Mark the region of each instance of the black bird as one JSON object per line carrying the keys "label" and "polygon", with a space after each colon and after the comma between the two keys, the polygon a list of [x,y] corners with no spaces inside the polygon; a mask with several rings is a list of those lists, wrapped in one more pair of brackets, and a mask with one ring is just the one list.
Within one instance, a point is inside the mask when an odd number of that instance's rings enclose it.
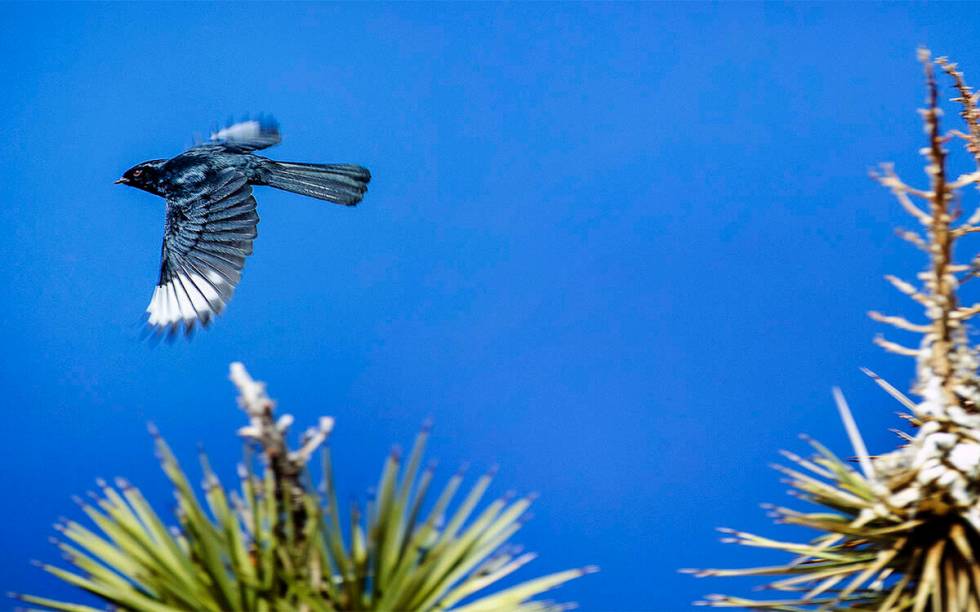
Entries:
{"label": "black bird", "polygon": [[347,206],[354,206],[362,199],[372,175],[365,167],[347,164],[312,164],[275,161],[252,154],[281,141],[278,125],[270,118],[240,122],[213,133],[209,141],[191,148],[173,158],[146,161],[129,169],[116,182],[159,195],[167,201],[160,276],[147,310],[147,324],[153,331],[175,335],[182,327],[189,334],[197,323],[205,327],[224,309],[240,279],[246,256],[251,254],[259,220],[251,185],[264,185]]}

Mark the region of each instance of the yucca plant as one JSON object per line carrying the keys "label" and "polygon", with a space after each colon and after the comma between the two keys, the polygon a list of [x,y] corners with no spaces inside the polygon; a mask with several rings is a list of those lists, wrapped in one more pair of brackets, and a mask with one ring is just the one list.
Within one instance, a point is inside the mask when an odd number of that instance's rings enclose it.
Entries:
{"label": "yucca plant", "polygon": [[[470,612],[505,610],[540,611],[567,609],[568,605],[533,600],[540,594],[591,571],[590,567],[559,572],[488,593],[488,588],[535,558],[507,542],[520,527],[533,498],[504,496],[478,509],[493,475],[482,475],[457,504],[453,502],[463,485],[463,473],[456,473],[431,503],[429,492],[434,476],[432,466],[421,468],[428,430],[422,430],[405,462],[394,451],[385,463],[375,497],[363,512],[355,502],[343,521],[334,485],[330,451],[324,444],[334,424],[328,417],[304,434],[299,450],[289,450],[286,439],[291,416],[274,417],[274,405],[261,382],[254,381],[240,363],[231,366],[231,377],[239,391],[239,403],[251,422],[238,433],[262,453],[263,466],[247,455],[239,470],[240,490],[225,490],[203,456],[204,492],[203,504],[163,438],[152,430],[164,472],[174,487],[177,504],[177,525],[169,528],[136,488],[121,480],[113,487],[100,481],[101,495],[92,494],[93,502],[78,501],[96,529],[68,519],[56,527],[62,536],[54,541],[72,568],[40,564],[49,573],[96,596],[113,608],[157,612],[182,610],[211,611],[465,610]],[[54,610],[81,611],[97,608],[23,594],[21,601]],[[320,450],[323,462],[323,483],[319,493],[312,488],[307,464]]]}
{"label": "yucca plant", "polygon": [[[725,541],[788,552],[796,557],[784,565],[736,570],[687,570],[701,576],[765,576],[778,578],[762,587],[782,594],[767,600],[714,595],[699,603],[712,606],[780,610],[907,610],[980,611],[980,395],[980,350],[969,342],[970,320],[980,312],[980,304],[962,307],[959,293],[964,283],[980,275],[980,256],[965,266],[954,261],[954,246],[971,234],[980,233],[980,207],[966,217],[959,208],[967,187],[980,188],[980,113],[975,95],[955,66],[943,58],[932,60],[927,50],[919,50],[927,88],[927,106],[922,112],[928,141],[924,151],[929,188],[920,189],[907,185],[888,164],[873,175],[921,226],[921,232],[900,230],[899,235],[927,254],[928,264],[916,284],[890,276],[886,279],[923,309],[925,322],[916,324],[902,317],[870,313],[873,319],[922,337],[918,347],[904,346],[880,337],[875,341],[888,351],[916,358],[916,381],[912,389],[916,402],[871,372],[865,371],[905,408],[913,433],[899,432],[903,443],[897,450],[877,456],[869,455],[843,396],[835,390],[837,404],[855,451],[857,468],[811,440],[816,456],[810,459],[784,452],[795,467],[779,467],[796,496],[821,508],[807,513],[769,505],[778,522],[812,528],[820,533],[813,541],[799,543],[780,541],[727,529]],[[942,131],[937,68],[951,79],[967,130]],[[956,178],[950,176],[947,143],[961,141],[977,165],[975,170]]]}

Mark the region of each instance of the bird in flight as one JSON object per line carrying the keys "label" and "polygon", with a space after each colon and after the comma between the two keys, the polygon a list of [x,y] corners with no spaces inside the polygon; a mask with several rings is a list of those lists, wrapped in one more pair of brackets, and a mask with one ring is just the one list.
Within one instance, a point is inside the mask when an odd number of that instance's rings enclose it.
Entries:
{"label": "bird in flight", "polygon": [[372,175],[365,167],[348,164],[315,164],[274,161],[253,153],[281,142],[278,126],[270,117],[236,123],[211,134],[210,141],[199,144],[172,158],[146,161],[129,169],[116,182],[163,197],[167,203],[159,280],[146,311],[148,328],[159,334],[176,335],[182,328],[189,335],[197,324],[204,328],[224,309],[240,279],[246,256],[251,254],[259,220],[251,185],[264,185],[347,206],[354,206],[363,198]]}

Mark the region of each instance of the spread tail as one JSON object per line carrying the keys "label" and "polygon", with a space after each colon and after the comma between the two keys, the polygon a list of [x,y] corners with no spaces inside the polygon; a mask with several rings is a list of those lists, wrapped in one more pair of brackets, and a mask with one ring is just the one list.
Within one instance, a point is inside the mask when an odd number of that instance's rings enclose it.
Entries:
{"label": "spread tail", "polygon": [[270,161],[263,168],[262,179],[264,184],[280,189],[343,205],[352,206],[361,201],[371,178],[370,172],[365,167],[349,164],[314,164]]}

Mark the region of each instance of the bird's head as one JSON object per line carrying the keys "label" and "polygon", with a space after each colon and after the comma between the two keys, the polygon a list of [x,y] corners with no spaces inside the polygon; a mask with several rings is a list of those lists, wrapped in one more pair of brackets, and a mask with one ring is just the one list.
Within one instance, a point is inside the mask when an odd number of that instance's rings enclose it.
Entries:
{"label": "bird's head", "polygon": [[116,184],[122,184],[137,188],[155,194],[159,194],[159,183],[161,167],[166,160],[161,159],[143,162],[125,171],[121,178],[115,181]]}

